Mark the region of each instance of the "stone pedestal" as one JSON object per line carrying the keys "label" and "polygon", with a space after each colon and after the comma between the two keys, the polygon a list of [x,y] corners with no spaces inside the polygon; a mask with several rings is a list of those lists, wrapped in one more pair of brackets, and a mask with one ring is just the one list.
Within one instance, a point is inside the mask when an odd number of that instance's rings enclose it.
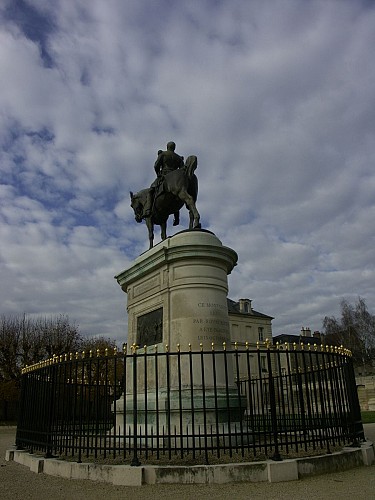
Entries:
{"label": "stone pedestal", "polygon": [[130,268],[119,274],[116,278],[123,291],[127,293],[128,327],[128,345],[136,344],[140,347],[158,344],[168,345],[174,349],[179,343],[182,349],[188,349],[189,343],[194,350],[199,348],[201,343],[210,348],[212,343],[218,346],[225,342],[230,343],[230,336],[227,306],[227,296],[228,288],[227,275],[231,272],[237,261],[237,255],[232,249],[225,247],[213,233],[203,230],[190,230],[178,233],[162,242],[138,257]]}
{"label": "stone pedestal", "polygon": [[[193,373],[194,385],[194,408],[193,427],[199,422],[212,423],[219,418],[221,424],[227,422],[232,423],[234,414],[237,421],[241,418],[237,409],[241,406],[234,382],[232,360],[223,355],[216,358],[214,371],[211,354],[204,354],[206,359],[194,356],[189,366],[188,357],[181,357],[179,361],[186,365],[177,371],[177,358],[169,354],[169,371],[168,384],[165,375],[166,368],[159,362],[159,370],[155,376],[152,367],[148,370],[147,385],[144,381],[144,349],[151,353],[157,348],[158,352],[177,352],[223,350],[223,344],[230,347],[230,334],[227,303],[228,282],[226,278],[238,261],[236,251],[224,246],[214,234],[205,230],[187,230],[179,233],[160,243],[137,258],[131,267],[115,277],[128,299],[128,345],[137,345],[137,368],[129,368],[126,380],[126,395],[116,403],[116,426],[122,430],[125,422],[128,429],[133,425],[134,390],[137,394],[137,419],[140,425],[145,421],[144,400],[148,407],[147,426],[154,424],[150,421],[155,398],[155,387],[158,392],[158,422],[182,423],[184,428],[192,424],[190,387]],[[213,406],[213,398],[220,408],[210,413],[207,409]],[[126,419],[120,415],[125,411]],[[146,363],[153,363],[152,357]],[[137,380],[134,385],[134,372]]]}

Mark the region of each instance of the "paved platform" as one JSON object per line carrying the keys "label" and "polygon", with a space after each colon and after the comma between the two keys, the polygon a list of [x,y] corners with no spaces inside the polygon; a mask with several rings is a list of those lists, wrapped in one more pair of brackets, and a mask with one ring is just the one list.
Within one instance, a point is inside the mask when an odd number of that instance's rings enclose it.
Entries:
{"label": "paved platform", "polygon": [[[203,484],[147,484],[141,487],[137,486],[125,486],[114,483],[103,482],[103,478],[92,481],[85,481],[79,478],[73,481],[66,478],[51,476],[44,473],[36,474],[29,469],[14,462],[7,462],[1,458],[5,456],[6,449],[11,450],[11,445],[14,441],[15,429],[0,428],[0,477],[3,488],[1,498],[5,500],[9,498],[57,498],[71,498],[75,496],[81,499],[90,498],[91,500],[102,499],[104,493],[108,499],[122,498],[120,494],[131,494],[133,498],[144,498],[148,496],[161,495],[165,498],[174,498],[177,494],[181,499],[188,498],[207,498],[210,494],[214,498],[248,498],[250,494],[251,498],[305,498],[323,499],[336,497],[349,498],[355,494],[356,500],[364,498],[372,498],[375,490],[375,465],[355,467],[344,472],[338,472],[309,477],[304,476],[298,481],[294,481],[295,477],[289,477],[290,481],[286,482],[269,482],[269,478],[262,482],[245,481],[240,483],[230,484],[207,483]],[[367,439],[375,439],[375,424],[367,424],[364,429]],[[35,472],[40,472],[40,465],[34,466]],[[134,481],[138,484],[136,477],[135,469],[131,468],[134,472]],[[58,483],[60,487],[60,494],[55,490]],[[308,485],[313,489],[309,492],[305,490]],[[95,492],[91,488],[95,484]],[[273,478],[278,480],[277,474]]]}

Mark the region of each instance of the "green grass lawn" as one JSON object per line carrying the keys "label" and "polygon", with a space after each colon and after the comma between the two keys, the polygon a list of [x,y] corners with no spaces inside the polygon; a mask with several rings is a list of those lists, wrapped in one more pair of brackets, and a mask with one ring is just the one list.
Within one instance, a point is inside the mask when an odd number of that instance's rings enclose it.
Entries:
{"label": "green grass lawn", "polygon": [[375,411],[362,411],[361,414],[362,423],[366,424],[367,423],[375,423]]}

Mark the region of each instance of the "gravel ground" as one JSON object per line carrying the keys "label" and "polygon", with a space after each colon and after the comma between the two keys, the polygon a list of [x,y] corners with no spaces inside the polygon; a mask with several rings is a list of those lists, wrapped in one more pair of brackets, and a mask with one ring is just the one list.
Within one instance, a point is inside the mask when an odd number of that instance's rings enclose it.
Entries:
{"label": "gravel ground", "polygon": [[[134,500],[147,498],[152,499],[159,497],[164,500],[175,499],[181,500],[190,499],[196,500],[210,498],[214,500],[226,499],[237,500],[247,499],[278,500],[286,499],[321,500],[338,498],[342,499],[369,500],[375,499],[375,466],[356,468],[345,472],[322,475],[296,481],[279,483],[243,483],[218,485],[146,485],[139,487],[116,486],[106,483],[95,482],[87,480],[69,480],[30,472],[28,468],[14,462],[5,462],[5,452],[13,446],[15,437],[15,428],[5,427],[0,427],[0,500],[48,500],[52,499],[103,500],[114,500],[128,498]],[[365,424],[365,434],[368,439],[375,442],[375,424]]]}

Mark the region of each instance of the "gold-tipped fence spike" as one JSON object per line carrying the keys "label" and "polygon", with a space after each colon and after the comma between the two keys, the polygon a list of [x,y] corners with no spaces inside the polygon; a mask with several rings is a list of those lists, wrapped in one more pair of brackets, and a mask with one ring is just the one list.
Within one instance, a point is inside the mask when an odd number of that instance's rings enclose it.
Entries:
{"label": "gold-tipped fence spike", "polygon": [[126,355],[127,351],[127,343],[123,343],[122,350],[124,355]]}
{"label": "gold-tipped fence spike", "polygon": [[108,354],[108,348],[105,348],[105,355],[107,358]]}
{"label": "gold-tipped fence spike", "polygon": [[137,353],[137,349],[140,347],[135,343],[133,343],[131,347],[132,350],[134,355]]}
{"label": "gold-tipped fence spike", "polygon": [[[26,374],[52,365],[75,360],[84,359],[88,357],[92,358],[94,354],[93,350],[71,353],[73,352],[58,355],[54,354],[49,358],[21,368],[22,374]],[[341,344],[340,346],[334,345],[301,343],[292,343],[294,351],[298,349],[326,353],[330,353],[347,357],[352,357],[352,351],[346,348]],[[287,342],[281,344],[277,341],[274,346],[275,350],[283,349],[284,345],[286,350],[291,350],[291,345]],[[331,366],[338,366],[337,360],[331,359],[326,361],[325,364]],[[272,345],[271,341],[267,338],[264,343],[268,349]],[[127,351],[127,343],[124,343],[122,347],[123,354],[126,355]],[[134,355],[139,347],[134,343],[131,347]],[[239,342],[235,341],[233,345],[235,350],[239,350]],[[177,352],[181,353],[181,345],[176,343]],[[119,353],[118,349],[115,345],[113,352],[115,356]],[[215,352],[215,343],[211,341],[211,350]],[[223,350],[226,351],[227,342],[222,342]],[[96,349],[96,356],[100,358],[100,349]],[[203,350],[204,342],[199,343],[201,352]],[[251,347],[247,340],[245,346],[247,350]],[[166,352],[169,352],[170,348],[166,343],[165,348]],[[105,355],[109,356],[109,349],[105,348]],[[192,344],[188,343],[189,351],[192,352]],[[144,344],[144,354],[146,354],[148,347]],[[156,343],[154,347],[156,354],[158,350],[158,346]],[[257,349],[261,348],[258,340],[256,343]],[[314,370],[320,366],[314,365]],[[324,365],[320,365],[321,370]]]}

